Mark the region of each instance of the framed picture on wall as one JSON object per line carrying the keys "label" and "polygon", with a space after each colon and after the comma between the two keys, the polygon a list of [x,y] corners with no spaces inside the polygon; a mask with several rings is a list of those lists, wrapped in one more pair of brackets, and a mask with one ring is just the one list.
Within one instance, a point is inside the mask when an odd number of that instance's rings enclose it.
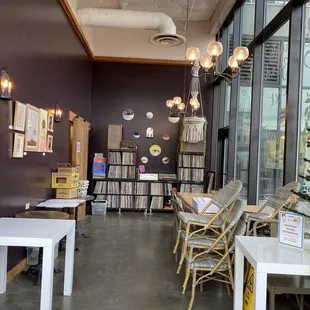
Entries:
{"label": "framed picture on wall", "polygon": [[14,122],[13,126],[14,130],[20,131],[24,132],[25,130],[26,117],[27,109],[26,105],[18,101],[15,102],[14,117]]}
{"label": "framed picture on wall", "polygon": [[25,141],[25,151],[36,152],[40,151],[39,150],[40,121],[40,109],[37,108],[29,104],[27,104],[27,115],[26,120]]}
{"label": "framed picture on wall", "polygon": [[53,136],[51,135],[47,135],[47,152],[52,153],[53,151]]}
{"label": "framed picture on wall", "polygon": [[46,152],[47,146],[47,133],[48,113],[46,110],[40,109],[40,128],[39,126],[40,134],[40,139],[39,148],[40,152]]}
{"label": "framed picture on wall", "polygon": [[48,132],[53,132],[54,118],[54,114],[50,113],[48,113],[48,121],[47,128]]}
{"label": "framed picture on wall", "polygon": [[24,146],[24,134],[16,133],[15,132],[14,136],[13,157],[14,158],[23,158]]}

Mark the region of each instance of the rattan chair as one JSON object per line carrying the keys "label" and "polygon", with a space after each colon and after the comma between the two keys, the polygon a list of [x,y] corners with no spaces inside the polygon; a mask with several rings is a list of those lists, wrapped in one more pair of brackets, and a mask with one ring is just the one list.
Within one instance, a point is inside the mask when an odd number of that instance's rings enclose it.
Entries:
{"label": "rattan chair", "polygon": [[[220,255],[224,252],[227,252],[229,247],[229,242],[228,237],[240,219],[243,213],[244,209],[244,202],[238,199],[234,205],[225,224],[217,233],[212,236],[199,233],[197,234],[193,233],[188,241],[188,246],[186,254],[186,274],[183,286],[183,294],[185,294],[186,289],[190,274],[191,267],[191,263],[202,255],[204,256],[209,253],[214,253]],[[232,282],[233,276],[230,269],[230,277]],[[244,230],[245,232],[246,225],[244,221]]]}
{"label": "rattan chair", "polygon": [[[227,286],[228,292],[230,295],[230,285],[234,290],[234,285],[233,272],[232,268],[234,259],[234,251],[235,247],[234,242],[236,235],[244,235],[246,231],[246,224],[245,220],[239,218],[238,223],[234,225],[228,236],[225,248],[222,252],[218,251],[218,253],[211,253],[211,254],[207,251],[200,253],[200,256],[194,256],[190,264],[190,269],[192,276],[192,285],[191,298],[188,310],[192,309],[195,298],[196,289],[196,285],[211,281],[215,281],[225,283]],[[230,245],[228,248],[228,243]]]}
{"label": "rattan chair", "polygon": [[[297,182],[291,182],[280,188],[278,188],[274,194],[268,197],[266,203],[261,207],[257,213],[252,213],[244,212],[243,216],[247,223],[247,235],[253,235],[253,225],[256,221],[263,220],[271,220],[275,219],[278,214],[283,208],[290,209],[295,202],[295,195],[292,191],[298,192],[300,188],[300,184]],[[266,207],[273,210],[272,215],[267,214],[262,212]],[[260,224],[257,229],[263,226],[267,224]]]}
{"label": "rattan chair", "polygon": [[[211,200],[202,211],[198,214],[189,213],[183,212],[178,213],[180,232],[185,231],[184,235],[181,256],[177,273],[179,273],[181,269],[183,262],[185,258],[187,246],[188,241],[192,233],[193,227],[195,227],[195,233],[205,233],[209,230],[216,233],[216,232],[224,227],[231,211],[238,196],[242,188],[242,182],[237,180],[232,182],[227,185],[222,189],[215,194]],[[211,217],[203,215],[212,204],[218,207],[219,211]],[[173,252],[176,253],[177,252],[179,243],[180,243],[181,233],[178,236],[175,247]]]}

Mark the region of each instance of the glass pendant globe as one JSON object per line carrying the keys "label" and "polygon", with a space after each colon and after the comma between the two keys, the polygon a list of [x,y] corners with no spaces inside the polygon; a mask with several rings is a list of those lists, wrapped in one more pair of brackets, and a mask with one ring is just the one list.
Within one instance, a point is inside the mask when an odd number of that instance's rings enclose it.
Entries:
{"label": "glass pendant globe", "polygon": [[177,107],[179,111],[183,111],[185,109],[185,105],[182,101],[178,106],[179,107]]}
{"label": "glass pendant globe", "polygon": [[230,56],[228,60],[228,65],[232,68],[230,69],[236,70],[239,66],[237,59],[233,56]]}
{"label": "glass pendant globe", "polygon": [[198,99],[194,97],[190,99],[190,105],[192,106],[197,104],[198,103]]}
{"label": "glass pendant globe", "polygon": [[217,57],[221,55],[223,51],[223,47],[222,43],[217,41],[213,41],[208,44],[207,50],[208,54],[212,57]]}
{"label": "glass pendant globe", "polygon": [[174,104],[173,100],[168,100],[166,101],[166,105],[170,110],[174,105]]}
{"label": "glass pendant globe", "polygon": [[194,61],[199,59],[200,57],[200,50],[197,48],[193,47],[189,47],[186,52],[186,58],[190,61]]}
{"label": "glass pendant globe", "polygon": [[249,56],[249,51],[247,47],[239,46],[241,47],[236,47],[233,53],[233,56],[239,61],[245,61]]}
{"label": "glass pendant globe", "polygon": [[210,69],[213,65],[213,63],[210,57],[211,56],[204,56],[201,61],[200,63],[202,67],[206,69]]}
{"label": "glass pendant globe", "polygon": [[192,104],[192,108],[195,112],[196,111],[199,109],[200,105],[201,104],[197,101],[193,106]]}
{"label": "glass pendant globe", "polygon": [[181,97],[174,97],[173,100],[174,104],[178,106],[182,101]]}

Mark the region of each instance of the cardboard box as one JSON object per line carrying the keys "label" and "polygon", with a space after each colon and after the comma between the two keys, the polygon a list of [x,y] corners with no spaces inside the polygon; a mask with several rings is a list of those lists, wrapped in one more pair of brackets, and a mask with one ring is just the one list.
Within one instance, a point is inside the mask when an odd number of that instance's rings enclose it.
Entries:
{"label": "cardboard box", "polygon": [[73,188],[77,188],[79,185],[79,174],[77,173],[62,173],[56,172],[58,173],[52,173],[52,188],[67,188],[65,189]]}
{"label": "cardboard box", "polygon": [[[208,204],[211,200],[211,198],[205,197],[197,197],[192,199],[192,207],[197,211],[195,212],[200,213]],[[217,213],[219,209],[218,207],[212,204],[206,209],[205,213]]]}
{"label": "cardboard box", "polygon": [[56,192],[56,198],[68,199],[75,198],[78,196],[78,189],[76,188],[66,189],[62,188],[64,189],[57,189]]}
{"label": "cardboard box", "polygon": [[58,163],[57,165],[57,169],[59,170],[56,170],[60,173],[79,173],[79,166],[75,166],[70,164],[71,163]]}

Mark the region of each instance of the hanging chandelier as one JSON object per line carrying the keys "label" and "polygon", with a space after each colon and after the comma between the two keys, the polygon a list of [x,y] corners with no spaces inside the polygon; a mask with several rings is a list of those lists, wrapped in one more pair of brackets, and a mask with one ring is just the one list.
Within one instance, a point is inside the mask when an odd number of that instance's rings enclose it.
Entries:
{"label": "hanging chandelier", "polygon": [[[224,78],[228,83],[232,83],[232,80],[238,77],[240,72],[240,68],[244,62],[249,56],[249,51],[247,47],[240,46],[235,48],[233,55],[229,57],[228,61],[228,65],[230,70],[222,73],[218,71],[218,57],[222,54],[223,50],[223,46],[221,42],[217,41],[213,41],[208,44],[207,50],[208,56],[203,56],[200,60],[200,52],[199,48],[193,47],[189,47],[186,52],[186,57],[192,67],[192,73],[193,77],[208,76],[213,77],[212,76],[216,79],[220,77]],[[199,76],[199,72],[202,67],[206,71]]]}

